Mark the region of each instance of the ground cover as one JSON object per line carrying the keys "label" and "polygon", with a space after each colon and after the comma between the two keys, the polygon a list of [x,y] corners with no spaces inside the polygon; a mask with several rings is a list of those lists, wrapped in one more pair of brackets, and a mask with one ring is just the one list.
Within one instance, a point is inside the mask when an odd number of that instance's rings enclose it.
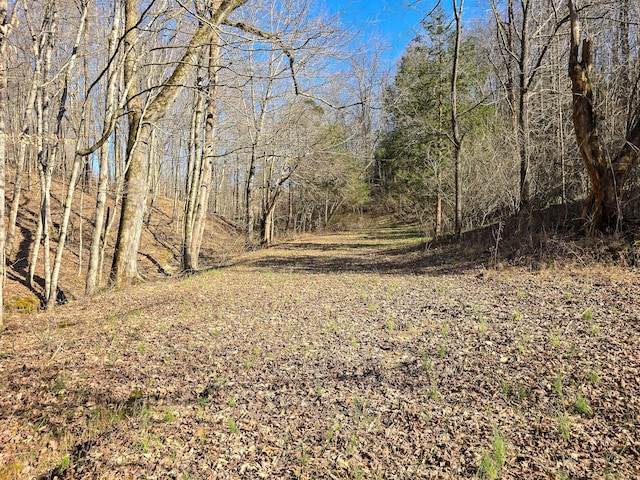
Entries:
{"label": "ground cover", "polygon": [[50,313],[11,316],[0,336],[0,478],[345,478],[640,479],[640,298],[637,269],[604,266],[576,267],[551,263],[536,271],[515,267],[492,270],[480,260],[466,261],[455,249],[426,251],[411,229],[379,228],[348,233],[306,237],[232,259],[230,266],[187,277],[154,282],[76,302]]}

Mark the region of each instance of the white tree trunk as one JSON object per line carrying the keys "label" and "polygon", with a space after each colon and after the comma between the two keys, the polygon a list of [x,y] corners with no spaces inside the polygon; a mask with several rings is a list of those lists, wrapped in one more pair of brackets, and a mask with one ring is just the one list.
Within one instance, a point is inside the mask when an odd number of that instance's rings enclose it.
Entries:
{"label": "white tree trunk", "polygon": [[5,225],[4,221],[5,213],[5,180],[6,146],[5,117],[6,107],[5,101],[6,97],[6,70],[7,64],[5,55],[6,49],[6,39],[8,32],[8,23],[7,0],[0,0],[0,327],[3,327],[3,319],[4,301],[3,290],[5,275]]}

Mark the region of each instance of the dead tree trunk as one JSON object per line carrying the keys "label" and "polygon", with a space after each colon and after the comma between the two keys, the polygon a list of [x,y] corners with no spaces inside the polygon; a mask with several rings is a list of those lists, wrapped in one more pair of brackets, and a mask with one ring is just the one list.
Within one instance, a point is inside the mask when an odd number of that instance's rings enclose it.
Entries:
{"label": "dead tree trunk", "polygon": [[625,143],[612,160],[606,157],[600,143],[597,127],[597,119],[593,104],[594,96],[592,83],[589,76],[592,65],[592,41],[586,38],[582,43],[582,52],[580,52],[580,23],[572,0],[568,0],[571,25],[571,36],[569,66],[569,75],[572,81],[573,103],[573,120],[578,147],[591,181],[591,191],[586,200],[582,214],[583,221],[588,219],[590,229],[604,232],[617,230],[622,220],[621,205],[624,185],[634,164],[640,155],[640,118],[636,118],[633,126],[628,130]]}

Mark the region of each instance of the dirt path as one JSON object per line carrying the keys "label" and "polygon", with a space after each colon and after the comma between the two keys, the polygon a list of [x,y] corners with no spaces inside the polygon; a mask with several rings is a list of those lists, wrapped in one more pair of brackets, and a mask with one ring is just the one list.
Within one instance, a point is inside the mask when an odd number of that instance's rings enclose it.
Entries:
{"label": "dirt path", "polygon": [[640,294],[637,271],[611,268],[492,271],[438,252],[423,252],[413,232],[406,229],[382,229],[307,238],[242,256],[232,266],[180,280],[142,285],[124,294],[104,294],[91,303],[83,300],[50,314],[14,317],[0,336],[0,478],[308,478],[499,478],[510,479],[589,478],[640,479]]}

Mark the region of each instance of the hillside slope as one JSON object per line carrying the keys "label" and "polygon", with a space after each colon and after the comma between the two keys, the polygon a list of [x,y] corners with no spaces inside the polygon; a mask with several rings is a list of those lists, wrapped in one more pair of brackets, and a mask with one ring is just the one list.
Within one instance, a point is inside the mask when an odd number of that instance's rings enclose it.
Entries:
{"label": "hillside slope", "polygon": [[[32,289],[28,284],[29,259],[33,249],[40,198],[38,186],[34,184],[30,190],[24,190],[18,215],[14,251],[7,260],[7,280],[5,286],[5,308],[10,312],[36,308],[42,298],[43,286],[43,250],[41,246],[35,278],[36,287]],[[138,255],[139,271],[144,279],[167,277],[177,273],[180,264],[181,224],[181,214],[173,215],[173,200],[158,196],[154,202],[151,215],[147,214]],[[83,193],[78,191],[75,196],[65,252],[62,265],[59,286],[61,292],[60,297],[69,302],[83,297],[95,207],[94,193]],[[238,227],[221,217],[210,214],[203,240],[201,263],[204,269],[227,264],[231,255],[243,250],[243,242]],[[52,211],[55,229],[59,228],[65,189],[61,182],[53,182]],[[108,237],[108,247],[105,252],[102,284],[106,289],[117,228],[117,220]],[[55,255],[57,232],[53,237],[51,256]],[[108,206],[113,209],[113,198]]]}

